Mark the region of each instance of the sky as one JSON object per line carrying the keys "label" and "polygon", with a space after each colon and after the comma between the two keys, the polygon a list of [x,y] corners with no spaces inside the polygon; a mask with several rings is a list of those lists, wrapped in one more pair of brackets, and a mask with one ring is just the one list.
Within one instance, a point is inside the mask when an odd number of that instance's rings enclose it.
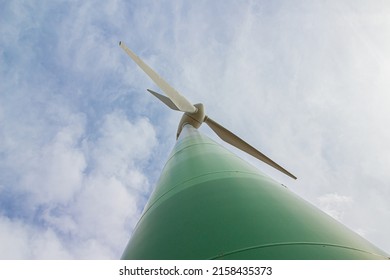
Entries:
{"label": "sky", "polygon": [[219,140],[205,125],[200,130],[287,187],[292,191],[338,220],[386,252],[390,252],[390,132],[390,5],[388,1],[341,0],[337,1],[280,0],[276,1],[119,1],[0,1],[0,259],[119,259],[175,142],[176,128],[182,114],[170,110],[147,92],[147,87],[160,92],[153,83],[119,47],[118,42],[123,41],[192,103],[204,103],[208,115],[247,141],[297,176],[295,181]]}

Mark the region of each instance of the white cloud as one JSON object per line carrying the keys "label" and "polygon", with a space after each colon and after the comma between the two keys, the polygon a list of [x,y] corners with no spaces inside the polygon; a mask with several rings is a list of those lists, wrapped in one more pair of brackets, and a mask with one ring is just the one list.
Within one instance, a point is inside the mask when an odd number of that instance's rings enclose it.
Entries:
{"label": "white cloud", "polygon": [[64,248],[56,234],[50,229],[40,229],[27,224],[21,220],[11,220],[6,217],[0,216],[0,259],[68,259],[73,256]]}
{"label": "white cloud", "polygon": [[154,132],[148,120],[144,119],[139,119],[135,125],[129,122],[124,114],[116,111],[106,116],[100,130],[101,136],[99,139],[91,149],[91,159],[97,164],[96,168],[107,176],[113,175],[126,176],[128,169],[134,165],[134,161],[148,157],[151,152],[149,147],[155,143],[151,142],[147,142],[154,138]]}
{"label": "white cloud", "polygon": [[349,208],[353,202],[353,201],[352,197],[336,194],[338,193],[328,193],[318,198],[319,202],[320,208],[328,214],[337,220],[341,222],[343,221],[345,208]]}
{"label": "white cloud", "polygon": [[62,128],[55,136],[52,142],[41,148],[32,152],[36,154],[29,158],[24,167],[25,171],[22,175],[22,180],[20,190],[30,194],[34,197],[34,203],[38,204],[49,203],[68,203],[81,188],[83,179],[83,173],[86,166],[86,162],[79,145],[82,135],[84,131],[82,118],[75,117],[70,125]]}

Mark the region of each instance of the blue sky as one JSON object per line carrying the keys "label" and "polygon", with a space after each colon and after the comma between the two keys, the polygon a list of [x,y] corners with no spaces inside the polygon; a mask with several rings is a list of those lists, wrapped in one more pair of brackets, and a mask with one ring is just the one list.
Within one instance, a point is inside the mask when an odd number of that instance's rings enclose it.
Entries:
{"label": "blue sky", "polygon": [[[146,88],[158,89],[149,79],[119,48],[118,42],[122,40],[193,103],[203,102],[210,116],[296,174],[299,179],[294,181],[233,148],[230,149],[310,202],[331,215],[384,250],[390,253],[390,207],[388,201],[390,197],[390,132],[387,128],[390,121],[390,50],[390,4],[383,1],[247,1],[4,1],[0,3],[0,259],[119,259],[173,145],[180,114],[169,110],[146,92]],[[224,145],[207,127],[201,127],[202,132]]]}

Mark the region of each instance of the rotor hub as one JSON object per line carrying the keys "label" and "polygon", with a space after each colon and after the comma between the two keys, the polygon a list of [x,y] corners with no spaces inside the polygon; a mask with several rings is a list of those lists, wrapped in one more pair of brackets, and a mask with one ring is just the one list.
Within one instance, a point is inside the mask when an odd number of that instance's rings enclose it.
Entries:
{"label": "rotor hub", "polygon": [[200,103],[196,104],[193,105],[195,106],[197,110],[193,113],[184,113],[180,121],[177,132],[176,138],[178,138],[181,132],[184,125],[188,124],[192,126],[196,129],[200,127],[203,122],[205,118],[205,114],[204,105]]}

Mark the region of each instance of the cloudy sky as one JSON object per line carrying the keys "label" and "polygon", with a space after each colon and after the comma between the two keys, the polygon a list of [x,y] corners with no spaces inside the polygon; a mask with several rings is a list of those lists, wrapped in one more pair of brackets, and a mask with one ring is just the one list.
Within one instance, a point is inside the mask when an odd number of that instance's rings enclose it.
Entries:
{"label": "cloudy sky", "polygon": [[[119,1],[6,1],[0,1],[0,259],[119,259],[175,140],[176,127],[182,115],[168,109],[147,92],[146,88],[157,89],[149,79],[126,55],[118,46],[120,39],[124,42],[191,101],[204,103],[208,114],[284,166],[298,177],[297,182],[229,146],[233,151],[296,193],[343,223],[385,251],[390,252],[390,48],[390,5],[388,1],[304,1]],[[206,126],[201,131],[221,143]]]}

